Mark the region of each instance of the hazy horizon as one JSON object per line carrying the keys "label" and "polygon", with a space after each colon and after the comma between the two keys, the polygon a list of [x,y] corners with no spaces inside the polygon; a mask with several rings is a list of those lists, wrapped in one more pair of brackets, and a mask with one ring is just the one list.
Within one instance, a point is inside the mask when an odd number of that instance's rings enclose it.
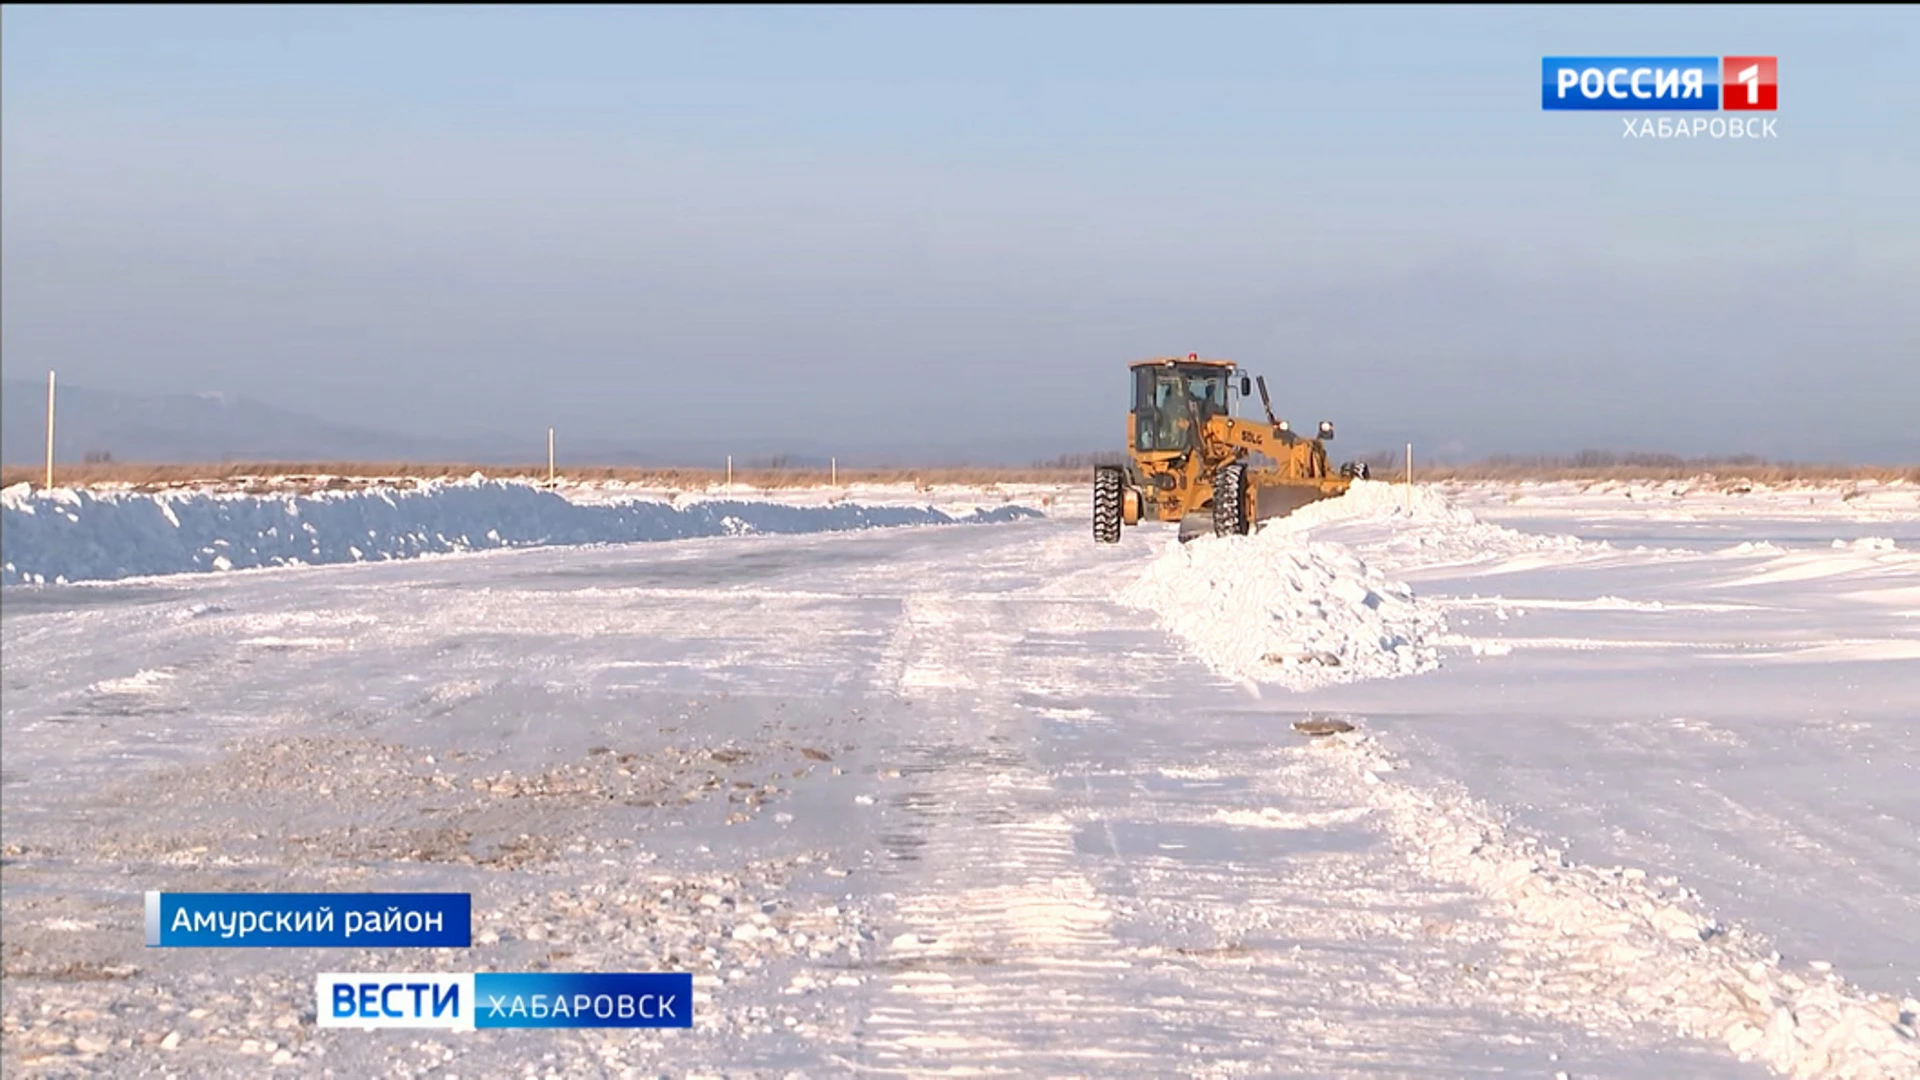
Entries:
{"label": "hazy horizon", "polygon": [[[648,442],[736,434],[831,446],[1057,444],[1061,453],[1121,448],[1129,361],[1174,352],[1230,357],[1265,375],[1290,417],[1335,420],[1348,451],[1416,442],[1461,456],[1606,450],[1920,461],[1920,198],[1920,94],[1910,80],[1920,18],[1911,8],[1736,9],[6,8],[0,43],[0,367],[6,376],[140,395],[221,391],[338,422],[445,440],[560,428],[584,440]],[[1537,84],[1542,55],[1780,55],[1779,139],[1747,142],[1622,140],[1618,115],[1542,113]]]}

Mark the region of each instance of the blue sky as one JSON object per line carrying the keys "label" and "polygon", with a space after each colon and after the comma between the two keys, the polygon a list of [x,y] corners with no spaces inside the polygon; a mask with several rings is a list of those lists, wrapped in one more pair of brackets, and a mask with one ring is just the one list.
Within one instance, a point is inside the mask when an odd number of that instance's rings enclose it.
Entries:
{"label": "blue sky", "polygon": [[[753,431],[821,445],[1120,446],[1128,360],[1187,350],[1237,359],[1268,376],[1286,412],[1335,419],[1349,451],[1414,441],[1464,454],[1606,448],[1920,460],[1920,197],[1920,16],[1912,9],[1804,7],[1675,9],[847,8],[5,8],[0,36],[0,361],[7,374],[143,392],[227,390],[343,420],[434,433],[562,430],[602,439]],[[1780,55],[1779,139],[1757,143],[1623,141],[1619,116],[1541,112],[1537,79],[1542,55],[1712,55]]]}

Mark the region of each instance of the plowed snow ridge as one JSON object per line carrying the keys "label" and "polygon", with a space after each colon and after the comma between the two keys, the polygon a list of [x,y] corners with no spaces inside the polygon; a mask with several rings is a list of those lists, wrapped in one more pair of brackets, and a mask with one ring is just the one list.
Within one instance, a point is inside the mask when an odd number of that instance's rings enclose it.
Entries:
{"label": "plowed snow ridge", "polygon": [[1360,480],[1343,497],[1315,502],[1244,537],[1202,537],[1184,545],[1174,540],[1118,598],[1126,604],[1160,613],[1162,625],[1184,640],[1215,670],[1234,678],[1301,689],[1357,680],[1414,674],[1438,666],[1436,643],[1447,627],[1439,609],[1366,564],[1347,545],[1310,539],[1316,527],[1371,520],[1394,527],[1388,547],[1409,545],[1445,560],[1597,546],[1571,537],[1536,536],[1484,523],[1431,490],[1415,489],[1410,516],[1406,487]]}
{"label": "plowed snow ridge", "polygon": [[0,493],[0,581],[7,585],[120,579],[134,576],[382,560],[492,548],[668,540],[717,535],[824,532],[907,525],[999,522],[1039,514],[1013,505],[956,516],[928,506],[792,506],[763,502],[712,500],[680,505],[641,499],[583,505],[527,482],[474,479],[451,482],[431,481],[409,490],[390,488],[264,496],[207,492],[97,494],[68,488],[33,494],[23,484]]}
{"label": "plowed snow ridge", "polygon": [[1610,1020],[1666,1026],[1682,1034],[1724,1043],[1741,1060],[1756,1060],[1792,1077],[1883,1078],[1920,1076],[1920,1045],[1915,1028],[1920,1002],[1864,993],[1830,972],[1811,980],[1781,969],[1780,957],[1735,928],[1724,928],[1695,909],[1692,892],[1674,883],[1656,884],[1636,869],[1577,866],[1530,840],[1509,838],[1492,811],[1459,791],[1428,792],[1389,778],[1402,765],[1357,731],[1328,741],[1330,762],[1339,762],[1354,798],[1379,809],[1378,819],[1429,877],[1467,886],[1508,907],[1513,919],[1506,951],[1527,961],[1513,979],[1524,1010],[1582,1024]]}
{"label": "plowed snow ridge", "polygon": [[1229,677],[1302,689],[1339,682],[1413,674],[1437,666],[1437,651],[1430,642],[1446,630],[1440,610],[1415,598],[1407,585],[1387,580],[1342,545],[1308,541],[1291,533],[1263,532],[1247,537],[1203,537],[1183,546],[1176,540],[1118,597],[1124,604],[1156,612],[1167,629],[1186,641],[1209,666]]}

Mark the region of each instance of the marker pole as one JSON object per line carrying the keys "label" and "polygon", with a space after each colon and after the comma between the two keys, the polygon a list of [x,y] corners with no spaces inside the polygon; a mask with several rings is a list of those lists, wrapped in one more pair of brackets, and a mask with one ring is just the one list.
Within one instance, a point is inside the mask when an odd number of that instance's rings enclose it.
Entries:
{"label": "marker pole", "polygon": [[45,485],[49,490],[53,485],[54,449],[55,387],[55,372],[50,369],[48,380],[46,460],[45,465]]}
{"label": "marker pole", "polygon": [[1409,518],[1414,514],[1414,507],[1413,486],[1414,482],[1413,463],[1413,446],[1409,442],[1406,447],[1406,469],[1408,490],[1407,497],[1407,506]]}

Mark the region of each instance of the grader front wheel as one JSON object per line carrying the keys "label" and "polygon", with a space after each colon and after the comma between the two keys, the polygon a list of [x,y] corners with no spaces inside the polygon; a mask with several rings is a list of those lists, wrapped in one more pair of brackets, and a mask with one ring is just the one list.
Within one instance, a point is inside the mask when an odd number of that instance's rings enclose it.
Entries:
{"label": "grader front wheel", "polygon": [[1247,535],[1250,527],[1246,468],[1244,464],[1235,463],[1220,467],[1215,474],[1212,507],[1214,532],[1216,536]]}

